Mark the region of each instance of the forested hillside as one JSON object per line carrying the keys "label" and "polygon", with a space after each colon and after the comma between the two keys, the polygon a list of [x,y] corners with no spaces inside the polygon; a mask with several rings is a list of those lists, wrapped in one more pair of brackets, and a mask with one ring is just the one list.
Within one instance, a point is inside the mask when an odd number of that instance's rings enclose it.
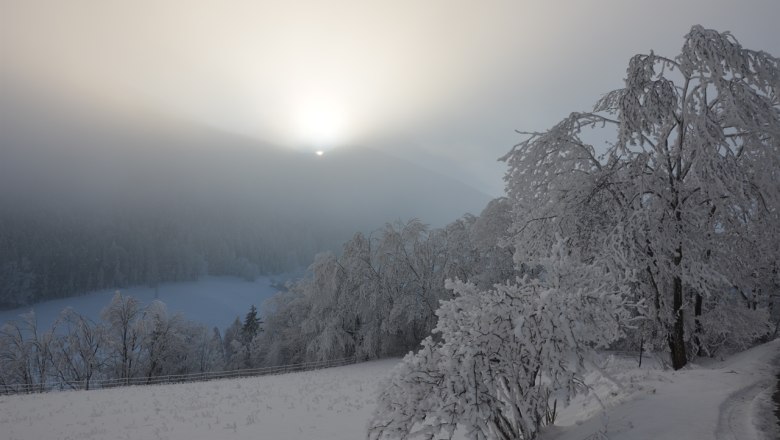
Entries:
{"label": "forested hillside", "polygon": [[478,212],[490,198],[461,183],[371,149],[343,147],[320,158],[310,151],[283,150],[256,140],[137,111],[118,110],[74,98],[5,84],[0,93],[0,305],[7,308],[98,289],[192,279],[204,274],[251,277],[309,266],[317,252],[337,249],[356,231],[369,231],[388,220],[417,218],[440,225],[469,211]]}

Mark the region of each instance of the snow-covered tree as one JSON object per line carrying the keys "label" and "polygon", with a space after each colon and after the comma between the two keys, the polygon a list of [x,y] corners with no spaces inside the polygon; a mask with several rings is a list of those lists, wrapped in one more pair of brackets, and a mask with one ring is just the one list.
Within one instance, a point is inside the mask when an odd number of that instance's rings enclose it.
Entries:
{"label": "snow-covered tree", "polygon": [[53,342],[52,351],[52,366],[55,377],[60,381],[68,384],[72,387],[90,389],[91,380],[99,373],[105,363],[105,338],[103,326],[95,323],[67,307],[61,314],[56,325],[58,330]]}
{"label": "snow-covered tree", "polygon": [[[574,113],[546,132],[532,133],[504,157],[510,167],[506,177],[508,195],[514,206],[513,228],[516,264],[532,262],[547,251],[557,234],[570,237],[588,263],[603,265],[608,272],[632,270],[639,274],[635,294],[645,298],[656,341],[665,341],[670,350],[674,369],[687,364],[686,342],[693,352],[700,352],[706,331],[702,316],[718,307],[732,307],[733,286],[744,283],[757,268],[753,263],[756,248],[752,246],[777,216],[780,176],[780,104],[777,92],[780,81],[780,60],[764,52],[744,49],[732,35],[694,26],[686,36],[681,53],[673,59],[651,53],[634,56],[630,61],[624,88],[609,93],[597,102],[592,112]],[[764,250],[768,261],[777,261],[777,247]],[[686,313],[694,315],[694,325],[687,331]],[[614,135],[613,142],[590,143]],[[617,252],[626,258],[603,257]],[[602,245],[606,239],[618,246]]]}
{"label": "snow-covered tree", "polygon": [[263,309],[265,313],[265,330],[261,335],[265,354],[263,363],[267,366],[300,363],[305,359],[307,336],[300,330],[300,325],[309,314],[310,304],[305,295],[297,289],[292,289],[276,294],[264,303]]}
{"label": "snow-covered tree", "polygon": [[143,312],[138,322],[138,328],[141,338],[139,359],[142,363],[143,375],[148,381],[157,376],[188,373],[189,368],[188,356],[191,351],[195,351],[196,347],[190,345],[193,336],[189,325],[183,317],[179,314],[170,315],[164,303],[155,300],[150,303]]}
{"label": "snow-covered tree", "polygon": [[587,350],[606,345],[621,335],[622,321],[628,318],[623,291],[624,281],[612,277],[613,283],[603,283],[603,274],[594,266],[581,264],[561,242],[555,245],[549,258],[542,260],[543,276],[536,278],[525,277],[513,283],[498,284],[492,289],[484,291],[469,283],[453,282],[448,284],[459,296],[443,303],[437,314],[439,318],[433,337],[426,338],[418,352],[406,356],[384,387],[369,432],[369,438],[436,438],[440,433],[450,437],[459,425],[470,439],[533,439],[542,424],[551,419],[552,406],[559,399],[565,402],[583,388],[580,374]]}
{"label": "snow-covered tree", "polygon": [[50,372],[49,367],[51,362],[54,334],[54,329],[39,329],[34,311],[20,315],[21,320],[7,322],[0,329],[0,366],[2,371],[0,380],[7,385],[20,385],[24,391],[43,391]]}
{"label": "snow-covered tree", "polygon": [[[385,386],[368,435],[373,438],[451,435],[458,426],[472,439],[533,439],[547,418],[550,399],[569,399],[578,389],[578,375],[587,350],[613,343],[627,330],[669,345],[674,369],[686,364],[688,347],[697,352],[726,344],[744,345],[767,331],[766,313],[756,280],[776,266],[778,247],[755,247],[777,231],[780,160],[780,115],[777,88],[780,83],[780,62],[769,54],[743,49],[731,35],[694,26],[686,37],[682,53],[673,59],[651,54],[634,56],[629,65],[625,88],[610,93],[597,102],[592,113],[574,113],[546,132],[532,133],[508,153],[507,193],[512,210],[509,245],[514,247],[515,270],[527,276],[484,291],[471,283],[451,282],[458,297],[441,305],[434,334],[417,353],[408,355]],[[612,135],[616,139],[597,148],[590,143]],[[767,256],[752,260],[750,250],[765,250]],[[684,315],[692,312],[694,319],[686,322]],[[732,307],[742,307],[735,313],[725,312]]]}
{"label": "snow-covered tree", "polygon": [[[435,313],[441,300],[451,298],[451,293],[444,288],[444,280],[462,271],[458,261],[461,256],[448,253],[457,249],[455,245],[450,246],[447,233],[448,229],[458,235],[465,235],[458,232],[463,227],[450,225],[442,230],[429,231],[427,227],[418,220],[412,220],[404,224],[388,225],[382,230],[376,247],[378,263],[383,275],[380,284],[383,294],[380,300],[385,302],[383,309],[388,311],[382,321],[385,342],[392,336],[395,340],[390,343],[396,345],[383,353],[403,353],[416,346],[434,328],[436,317]],[[464,254],[463,259],[468,260],[468,256]]]}
{"label": "snow-covered tree", "polygon": [[218,326],[211,329],[203,325],[195,327],[194,339],[195,345],[195,354],[194,358],[196,363],[193,370],[201,373],[211,371],[219,371],[223,369],[224,361],[224,350],[222,338]]}
{"label": "snow-covered tree", "polygon": [[311,267],[312,275],[311,283],[304,287],[311,304],[310,315],[302,322],[301,330],[309,339],[305,349],[309,358],[318,360],[333,359],[349,356],[355,353],[356,327],[355,304],[349,302],[357,300],[353,288],[345,283],[346,274],[335,255],[329,253],[318,255]]}
{"label": "snow-covered tree", "polygon": [[24,387],[28,390],[32,390],[34,383],[34,376],[31,352],[33,349],[22,325],[16,321],[11,321],[4,324],[0,329],[0,379],[5,387],[10,387],[20,385]]}
{"label": "snow-covered tree", "polygon": [[33,310],[22,315],[22,321],[29,338],[29,343],[32,349],[30,353],[34,375],[35,382],[39,391],[43,391],[50,373],[49,369],[55,330],[54,328],[46,329],[39,329],[36,316]]}
{"label": "snow-covered tree", "polygon": [[124,296],[120,292],[116,292],[108,306],[101,312],[101,316],[106,326],[106,337],[108,357],[108,367],[112,370],[110,376],[120,378],[127,379],[134,376],[138,368],[138,360],[142,335],[139,328],[139,321],[142,315],[142,308],[137,299],[131,296]]}
{"label": "snow-covered tree", "polygon": [[[367,236],[358,232],[346,243],[340,256],[329,253],[319,255],[310,267],[308,276],[290,285],[288,291],[278,296],[264,307],[267,311],[265,331],[260,341],[267,355],[267,363],[279,363],[286,359],[330,359],[354,356],[365,359],[402,354],[415,347],[429,334],[437,322],[435,312],[441,300],[451,299],[453,293],[444,287],[446,279],[479,277],[479,285],[484,288],[513,276],[511,261],[501,261],[502,256],[511,255],[511,251],[499,246],[500,239],[506,235],[507,202],[491,205],[485,212],[491,218],[484,221],[468,214],[441,229],[431,229],[418,220],[388,224]],[[478,233],[474,232],[477,224],[481,224]]]}
{"label": "snow-covered tree", "polygon": [[225,331],[223,342],[224,363],[226,368],[230,370],[245,368],[244,361],[245,360],[244,351],[242,343],[242,323],[238,316],[237,316],[229,327]]}
{"label": "snow-covered tree", "polygon": [[470,277],[461,279],[467,279],[482,288],[488,289],[495,284],[504,282],[513,279],[516,273],[513,261],[514,248],[508,240],[509,232],[512,222],[512,207],[508,198],[502,197],[490,201],[477,218],[470,230],[471,240],[479,257],[479,261],[475,265],[474,273]]}

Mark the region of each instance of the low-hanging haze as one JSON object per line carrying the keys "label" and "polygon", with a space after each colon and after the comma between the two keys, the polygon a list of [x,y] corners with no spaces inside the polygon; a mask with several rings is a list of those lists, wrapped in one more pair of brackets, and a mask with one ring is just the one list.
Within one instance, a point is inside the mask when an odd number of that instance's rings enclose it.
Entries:
{"label": "low-hanging haze", "polygon": [[628,58],[635,53],[650,51],[674,55],[691,24],[732,31],[745,46],[780,54],[779,2],[772,0],[728,1],[724,0],[656,1],[597,0],[585,1],[429,1],[369,2],[353,0],[306,2],[262,1],[28,1],[4,1],[0,5],[0,73],[16,82],[63,89],[77,96],[117,107],[141,108],[252,137],[273,145],[314,152],[344,146],[369,145],[460,180],[494,196],[501,194],[503,166],[495,160],[519,140],[514,129],[535,130],[545,129],[572,110],[585,110],[603,93],[620,86]]}

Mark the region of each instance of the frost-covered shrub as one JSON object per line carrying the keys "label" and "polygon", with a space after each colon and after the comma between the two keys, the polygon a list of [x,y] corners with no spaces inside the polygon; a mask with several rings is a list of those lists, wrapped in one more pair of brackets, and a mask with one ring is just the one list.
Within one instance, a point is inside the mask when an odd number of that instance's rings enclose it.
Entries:
{"label": "frost-covered shrub", "polygon": [[770,323],[768,310],[764,308],[751,309],[740,304],[730,304],[732,305],[718,307],[704,313],[701,318],[702,325],[709,330],[703,333],[699,344],[703,355],[712,356],[720,354],[727,354],[748,349],[758,340],[774,330],[774,326]]}
{"label": "frost-covered shrub", "polygon": [[447,283],[459,296],[443,303],[437,314],[439,318],[434,337],[427,338],[417,353],[407,355],[384,387],[370,430],[370,438],[407,438],[419,435],[429,438],[438,433],[451,434],[460,425],[471,439],[531,439],[535,437],[555,399],[566,401],[582,389],[579,374],[582,370],[584,353],[595,347],[603,347],[621,335],[621,325],[628,316],[622,293],[613,288],[617,285],[596,280],[610,279],[593,266],[577,264],[560,243],[553,250],[552,257],[543,261],[544,276],[534,279],[527,277],[483,291],[472,284],[460,282]]}

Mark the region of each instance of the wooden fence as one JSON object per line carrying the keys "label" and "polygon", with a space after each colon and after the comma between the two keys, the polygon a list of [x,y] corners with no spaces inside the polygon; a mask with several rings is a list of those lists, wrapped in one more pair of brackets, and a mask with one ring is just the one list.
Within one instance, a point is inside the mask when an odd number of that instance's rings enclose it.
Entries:
{"label": "wooden fence", "polygon": [[0,384],[0,395],[35,393],[41,392],[90,389],[102,389],[126,386],[148,385],[198,382],[221,379],[283,374],[287,373],[314,370],[354,364],[357,360],[353,357],[339,359],[259,368],[195,373],[161,376],[105,379],[94,379],[87,381],[48,381],[44,383],[30,384],[19,383],[15,384]]}

